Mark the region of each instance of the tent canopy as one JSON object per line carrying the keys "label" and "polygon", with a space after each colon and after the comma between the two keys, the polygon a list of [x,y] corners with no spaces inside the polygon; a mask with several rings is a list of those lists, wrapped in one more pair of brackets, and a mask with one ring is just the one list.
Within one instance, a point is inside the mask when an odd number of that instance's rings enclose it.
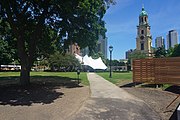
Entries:
{"label": "tent canopy", "polygon": [[83,57],[82,57],[77,54],[75,54],[75,57],[82,63],[84,64],[82,65],[87,65],[93,68],[94,69],[100,69],[104,70],[108,68],[107,67],[103,62],[100,56],[98,59],[92,59],[91,55],[89,58],[88,55],[86,55]]}

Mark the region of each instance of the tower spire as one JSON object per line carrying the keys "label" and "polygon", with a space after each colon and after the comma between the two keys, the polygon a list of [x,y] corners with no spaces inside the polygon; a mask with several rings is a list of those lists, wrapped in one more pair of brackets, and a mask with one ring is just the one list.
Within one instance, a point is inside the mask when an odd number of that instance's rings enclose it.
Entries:
{"label": "tower spire", "polygon": [[148,16],[148,14],[145,10],[144,8],[144,4],[142,4],[142,10],[140,14],[140,16]]}
{"label": "tower spire", "polygon": [[142,8],[142,12],[144,9],[144,5],[143,0],[141,0]]}

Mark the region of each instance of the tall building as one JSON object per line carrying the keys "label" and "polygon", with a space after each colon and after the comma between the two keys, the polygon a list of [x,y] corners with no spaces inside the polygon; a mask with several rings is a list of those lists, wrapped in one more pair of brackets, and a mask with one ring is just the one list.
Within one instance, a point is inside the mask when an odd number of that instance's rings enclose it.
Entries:
{"label": "tall building", "polygon": [[[103,36],[101,35],[99,35],[99,38],[97,42],[97,47],[95,49],[96,52],[101,52],[104,56],[105,59],[107,59],[107,38],[103,38]],[[89,52],[89,47],[85,47],[87,48],[81,49],[81,55],[83,56],[87,54],[88,55],[90,51]]]}
{"label": "tall building", "polygon": [[163,37],[161,36],[157,37],[156,36],[155,43],[155,47],[157,48],[161,47],[165,47],[165,41]]}
{"label": "tall building", "polygon": [[99,35],[99,39],[97,45],[97,51],[102,53],[103,54],[105,59],[107,58],[107,38],[103,38],[103,36],[101,35]]}
{"label": "tall building", "polygon": [[178,32],[175,30],[170,30],[167,35],[166,38],[167,36],[167,49],[171,48],[169,47],[174,47],[174,45],[178,44]]}
{"label": "tall building", "polygon": [[84,56],[89,54],[89,47],[88,47],[81,49],[81,56]]}
{"label": "tall building", "polygon": [[130,54],[134,52],[135,51],[131,49],[127,51],[126,52],[126,59],[129,59]]}
{"label": "tall building", "polygon": [[136,45],[136,51],[138,51],[142,53],[146,53],[149,56],[153,55],[152,54],[152,37],[150,31],[150,26],[148,20],[148,14],[145,10],[143,6],[142,9],[142,10],[139,16],[139,25],[137,26],[137,30]]}
{"label": "tall building", "polygon": [[76,54],[80,55],[80,48],[77,43],[76,43],[69,45],[69,47],[66,51],[66,53],[73,54],[71,55]]}

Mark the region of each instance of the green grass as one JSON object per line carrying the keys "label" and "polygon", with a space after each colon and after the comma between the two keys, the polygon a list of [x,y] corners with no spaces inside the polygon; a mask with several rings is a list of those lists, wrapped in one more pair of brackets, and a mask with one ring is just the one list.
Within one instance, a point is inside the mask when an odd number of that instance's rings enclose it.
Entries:
{"label": "green grass", "polygon": [[162,90],[164,90],[172,86],[173,85],[167,84],[163,84],[161,87]]}
{"label": "green grass", "polygon": [[[55,80],[64,80],[62,81],[68,80],[66,81],[71,80],[77,80],[77,73],[75,72],[31,72],[30,75],[32,79],[37,79],[35,80],[40,79],[53,78]],[[14,79],[15,80],[17,81],[20,75],[20,73],[18,72],[0,72],[0,81],[12,81],[12,83]],[[87,78],[87,74],[85,72],[81,72],[80,76],[80,80],[82,84],[87,85],[89,85],[89,82]]]}
{"label": "green grass", "polygon": [[17,76],[15,77],[20,76],[20,72],[0,72],[0,77],[6,77],[15,76],[13,77]]}
{"label": "green grass", "polygon": [[[119,85],[123,85],[125,82],[125,84],[128,83],[133,82],[132,79],[132,72],[120,73],[112,72],[112,78],[109,78],[109,72],[99,72],[101,73],[96,73],[105,79],[113,83],[114,84]],[[143,83],[138,86],[140,87],[147,87],[145,88],[150,87],[154,87],[152,88],[156,87],[156,84],[153,84]],[[173,85],[167,84],[163,84],[159,87],[163,90],[164,90],[172,86]]]}
{"label": "green grass", "polygon": [[[64,77],[72,79],[77,79],[78,77],[76,72],[31,72],[31,74],[30,74],[32,77],[37,76],[41,76],[56,77]],[[87,85],[89,85],[89,82],[87,78],[87,74],[85,72],[81,72],[80,77],[79,75],[82,84]]]}
{"label": "green grass", "polygon": [[112,78],[109,78],[109,72],[104,72],[100,73],[96,73],[101,76],[105,79],[117,85],[121,82],[124,81],[132,81],[132,72],[122,73],[114,73],[116,72],[112,73]]}

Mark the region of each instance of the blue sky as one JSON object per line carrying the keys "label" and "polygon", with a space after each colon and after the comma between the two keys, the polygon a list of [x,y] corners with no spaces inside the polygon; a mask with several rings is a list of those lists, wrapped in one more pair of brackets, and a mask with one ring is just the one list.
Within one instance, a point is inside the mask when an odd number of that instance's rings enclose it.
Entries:
{"label": "blue sky", "polygon": [[[149,23],[151,27],[151,34],[153,38],[153,46],[155,46],[155,38],[158,36],[163,36],[166,40],[166,35],[168,31],[174,29],[178,31],[178,32],[180,36],[180,0],[116,0],[116,5],[111,6],[107,11],[107,12],[104,17],[106,24],[107,31],[106,35],[108,39],[108,46],[111,45],[114,47],[113,52],[113,59],[124,59],[125,57],[125,52],[130,49],[135,49],[136,47],[136,36],[137,30],[136,26],[138,25],[139,14],[140,14],[142,8],[142,4],[144,4],[144,7],[148,14],[149,18]],[[109,57],[109,53],[108,51],[108,55]]]}

